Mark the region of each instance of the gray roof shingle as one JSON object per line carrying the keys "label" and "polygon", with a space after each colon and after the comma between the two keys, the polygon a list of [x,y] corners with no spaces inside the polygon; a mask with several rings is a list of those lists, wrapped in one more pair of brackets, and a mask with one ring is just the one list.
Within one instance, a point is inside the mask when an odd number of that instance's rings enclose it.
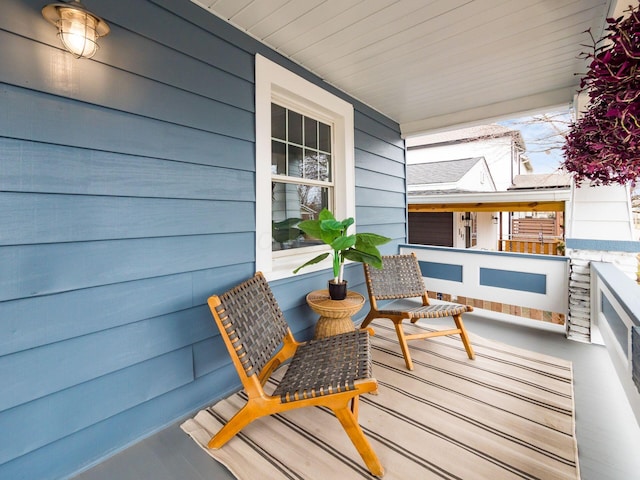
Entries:
{"label": "gray roof shingle", "polygon": [[407,180],[409,185],[431,184],[442,183],[451,183],[459,181],[469,170],[485,157],[475,157],[473,158],[414,164],[407,165]]}

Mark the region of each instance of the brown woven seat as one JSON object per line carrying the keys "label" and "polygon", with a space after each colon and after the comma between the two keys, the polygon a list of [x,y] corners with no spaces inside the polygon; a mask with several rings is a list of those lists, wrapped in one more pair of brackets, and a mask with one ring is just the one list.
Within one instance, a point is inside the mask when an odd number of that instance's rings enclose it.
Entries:
{"label": "brown woven seat", "polygon": [[[413,366],[407,342],[409,340],[427,338],[446,335],[459,334],[469,358],[474,359],[474,353],[462,320],[462,313],[474,310],[471,306],[456,304],[430,304],[416,255],[412,254],[383,256],[383,269],[376,269],[364,264],[364,269],[371,307],[370,311],[360,327],[364,330],[375,318],[389,318],[394,324],[407,369],[412,370]],[[403,320],[407,319],[414,323],[421,318],[439,318],[452,316],[457,328],[453,329],[415,334],[405,334],[402,325]],[[386,308],[379,308],[377,303],[381,300],[398,300]],[[402,301],[401,299],[418,298],[422,299],[420,303],[413,301]]]}
{"label": "brown woven seat", "polygon": [[[259,271],[255,276],[219,296],[214,295],[208,299],[209,306],[249,400],[208,443],[208,448],[220,448],[250,422],[261,417],[308,406],[325,406],[333,411],[372,474],[381,477],[384,472],[379,460],[357,421],[359,394],[377,392],[377,382],[371,375],[371,357],[368,331],[360,330],[302,343],[295,340],[264,276]],[[273,372],[285,362],[289,362],[287,370],[272,396],[266,393],[263,387]]]}
{"label": "brown woven seat", "polygon": [[369,340],[367,331],[355,331],[311,341],[299,347],[289,366],[283,378],[273,394],[280,396],[282,402],[286,402],[328,394],[340,391],[354,390],[354,381],[371,378],[371,360]]}

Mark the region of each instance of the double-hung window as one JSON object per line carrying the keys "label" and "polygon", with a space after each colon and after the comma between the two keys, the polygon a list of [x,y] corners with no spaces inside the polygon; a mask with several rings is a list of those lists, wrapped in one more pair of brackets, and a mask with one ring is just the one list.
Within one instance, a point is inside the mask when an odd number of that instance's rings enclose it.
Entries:
{"label": "double-hung window", "polygon": [[320,243],[316,240],[306,239],[295,225],[302,220],[315,219],[320,211],[333,205],[332,154],[332,126],[276,103],[271,103],[271,114],[272,147],[271,152],[272,212],[273,229],[272,236],[272,252],[293,248],[299,248]]}
{"label": "double-hung window", "polygon": [[[256,269],[264,272],[268,279],[282,278],[292,275],[292,270],[328,247],[320,242],[306,237],[296,226],[299,221],[316,218],[321,209],[328,208],[339,218],[354,216],[354,194],[353,105],[257,54],[256,59]],[[330,267],[329,262],[316,265],[316,270]],[[308,267],[305,272],[315,270]]]}

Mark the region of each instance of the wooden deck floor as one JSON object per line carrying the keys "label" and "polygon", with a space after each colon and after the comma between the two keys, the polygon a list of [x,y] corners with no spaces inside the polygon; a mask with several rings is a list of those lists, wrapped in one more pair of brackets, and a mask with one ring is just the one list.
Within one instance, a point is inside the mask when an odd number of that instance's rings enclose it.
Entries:
{"label": "wooden deck floor", "polygon": [[[581,476],[582,480],[628,480],[640,477],[640,429],[619,383],[607,352],[603,346],[586,344],[567,340],[560,328],[536,328],[528,321],[510,322],[516,318],[481,310],[465,315],[466,326],[472,333],[519,347],[567,359],[573,362],[576,411],[576,428]],[[182,432],[178,423],[136,444],[74,478],[78,480],[149,479],[160,480],[230,480],[234,478],[224,467],[213,460]]]}

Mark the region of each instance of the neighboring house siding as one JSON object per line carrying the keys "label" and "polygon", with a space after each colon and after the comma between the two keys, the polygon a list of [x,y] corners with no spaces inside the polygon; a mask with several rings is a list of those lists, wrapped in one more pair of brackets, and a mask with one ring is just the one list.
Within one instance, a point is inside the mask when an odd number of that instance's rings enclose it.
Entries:
{"label": "neighboring house siding", "polygon": [[501,136],[494,138],[487,138],[444,144],[428,145],[408,150],[408,162],[417,163],[456,160],[463,158],[481,157],[485,158],[494,183],[496,190],[501,191],[507,190],[513,183],[514,176],[521,173],[520,168],[514,161],[513,143],[511,136]]}
{"label": "neighboring house siding", "polygon": [[492,181],[491,176],[485,162],[483,160],[472,167],[468,173],[463,177],[459,183],[458,188],[465,191],[490,192],[496,191],[495,186]]}
{"label": "neighboring house siding", "polygon": [[[0,478],[58,478],[70,474],[167,425],[239,387],[239,383],[206,305],[207,296],[223,291],[254,273],[255,232],[254,55],[257,50],[318,84],[317,79],[196,6],[182,0],[92,0],[90,7],[109,21],[112,29],[95,61],[77,60],[60,52],[55,33],[39,13],[43,2],[32,0],[5,0],[0,18],[0,284],[0,426]],[[393,253],[405,239],[404,149],[397,124],[355,101],[357,228],[393,237],[393,242],[382,249]],[[306,291],[325,286],[326,271],[275,282],[273,289],[295,332],[308,338],[316,321],[303,300]],[[348,268],[349,284],[363,293],[361,266]]]}

